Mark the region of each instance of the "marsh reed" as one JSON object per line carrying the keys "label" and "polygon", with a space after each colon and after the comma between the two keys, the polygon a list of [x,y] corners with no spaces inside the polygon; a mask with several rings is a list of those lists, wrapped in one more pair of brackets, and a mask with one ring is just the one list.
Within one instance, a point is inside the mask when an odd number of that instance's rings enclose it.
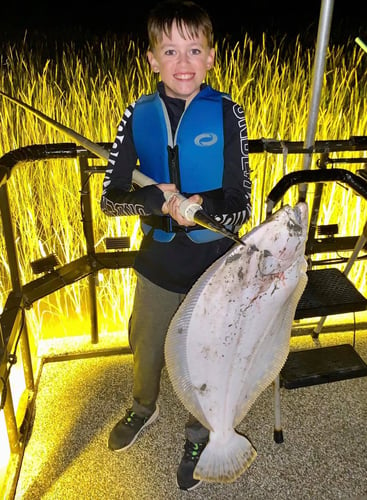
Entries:
{"label": "marsh reed", "polygon": [[[112,142],[125,107],[142,94],[154,90],[156,76],[150,73],[145,57],[145,48],[143,42],[112,36],[79,44],[68,42],[51,46],[41,39],[38,43],[30,43],[26,34],[22,42],[3,43],[0,58],[0,88],[95,142]],[[298,38],[292,42],[270,39],[264,35],[256,45],[248,36],[234,44],[225,40],[218,42],[216,63],[207,81],[218,89],[231,93],[232,97],[244,106],[250,139],[262,138],[297,141],[304,141],[307,125],[314,50],[303,48]],[[17,242],[21,279],[24,284],[34,279],[29,262],[54,252],[62,265],[86,253],[82,229],[80,207],[80,182],[77,162],[72,160],[58,160],[20,166],[9,181],[9,190]],[[348,139],[353,135],[367,135],[367,55],[350,39],[342,46],[331,46],[328,51],[325,76],[315,140]],[[82,280],[38,302],[26,315],[35,339],[50,336],[77,335],[89,332],[86,280]],[[27,145],[66,142],[71,141],[50,126],[0,97],[0,157],[7,152]],[[126,329],[131,306],[134,277],[130,269],[101,272],[99,277],[98,296],[100,331],[105,332]],[[261,154],[250,157],[253,183],[253,211],[251,220],[242,230],[248,230],[264,219],[264,197],[284,174],[302,168],[302,155],[284,155]],[[341,235],[361,234],[367,213],[365,201],[339,185],[326,187],[319,224],[338,223]],[[140,236],[137,218],[106,218],[99,209],[102,175],[95,175],[91,180],[94,215],[96,250],[103,251],[103,239],[107,236],[131,235],[132,249],[139,248]],[[11,287],[4,241],[0,230],[0,304],[2,309]],[[358,262],[350,275],[361,291],[365,291],[365,264]],[[297,192],[292,188],[283,201],[293,203]],[[362,165],[350,164],[346,167],[354,171]],[[314,189],[310,186],[308,193],[310,200]]]}

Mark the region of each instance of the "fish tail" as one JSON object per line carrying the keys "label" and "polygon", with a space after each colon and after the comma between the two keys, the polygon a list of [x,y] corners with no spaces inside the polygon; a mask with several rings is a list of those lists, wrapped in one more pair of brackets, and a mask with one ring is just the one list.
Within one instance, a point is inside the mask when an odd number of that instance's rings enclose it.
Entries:
{"label": "fish tail", "polygon": [[213,438],[212,433],[209,441],[201,455],[194,471],[194,478],[197,479],[212,482],[219,482],[228,483],[234,481],[249,467],[256,457],[257,453],[255,449],[246,437],[234,431],[229,440],[224,443],[218,439]]}

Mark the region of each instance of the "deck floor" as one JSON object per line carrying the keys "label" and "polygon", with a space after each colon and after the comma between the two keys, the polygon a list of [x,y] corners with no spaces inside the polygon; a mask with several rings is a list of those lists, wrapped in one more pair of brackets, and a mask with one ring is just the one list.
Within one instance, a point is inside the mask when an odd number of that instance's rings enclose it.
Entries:
{"label": "deck floor", "polygon": [[[119,454],[106,448],[109,431],[130,402],[132,370],[132,355],[113,355],[93,357],[45,363],[41,374],[36,400],[32,431],[26,446],[15,498],[19,500],[51,499],[82,500],[171,500],[189,498],[195,500],[274,500],[358,500],[367,499],[367,377],[358,378],[291,390],[282,389],[282,414],[284,442],[277,445],[273,439],[274,414],[271,385],[261,394],[238,428],[240,432],[245,433],[257,449],[257,457],[251,466],[239,479],[231,483],[204,483],[197,489],[189,493],[178,490],[175,483],[176,468],[180,460],[183,447],[183,426],[186,419],[186,411],[174,393],[165,369],[163,373],[160,400],[160,418],[142,434],[133,447]],[[367,332],[357,332],[356,351],[367,361]],[[334,343],[333,334],[320,335],[320,345]],[[344,335],[340,343],[352,341],[352,335]]]}

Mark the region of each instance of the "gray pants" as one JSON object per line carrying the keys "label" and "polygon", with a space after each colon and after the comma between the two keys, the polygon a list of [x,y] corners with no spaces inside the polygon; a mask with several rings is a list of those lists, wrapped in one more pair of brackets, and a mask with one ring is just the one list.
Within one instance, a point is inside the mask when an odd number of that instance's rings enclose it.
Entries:
{"label": "gray pants", "polygon": [[[164,355],[164,348],[165,340],[170,321],[185,295],[166,290],[154,284],[136,272],[137,278],[133,308],[129,328],[129,343],[134,356],[133,379],[133,409],[138,415],[149,416],[155,410],[160,388],[161,371],[165,364]],[[202,442],[207,440],[209,432],[190,414],[185,427],[186,438],[193,442]]]}

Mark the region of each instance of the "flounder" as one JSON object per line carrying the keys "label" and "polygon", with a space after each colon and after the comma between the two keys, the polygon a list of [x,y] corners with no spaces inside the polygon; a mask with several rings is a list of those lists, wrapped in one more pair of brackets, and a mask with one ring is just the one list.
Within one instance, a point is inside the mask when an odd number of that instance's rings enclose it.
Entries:
{"label": "flounder", "polygon": [[183,404],[210,432],[209,441],[200,457],[194,472],[195,479],[217,482],[231,482],[237,479],[250,465],[256,456],[256,451],[248,439],[235,430],[262,391],[276,378],[287,358],[292,325],[296,308],[307,282],[305,251],[308,222],[308,211],[306,203],[300,201],[293,208],[287,204],[242,238],[244,245],[235,245],[204,272],[186,296],[171,321],[166,338],[165,349],[166,364],[169,377],[176,393]]}

